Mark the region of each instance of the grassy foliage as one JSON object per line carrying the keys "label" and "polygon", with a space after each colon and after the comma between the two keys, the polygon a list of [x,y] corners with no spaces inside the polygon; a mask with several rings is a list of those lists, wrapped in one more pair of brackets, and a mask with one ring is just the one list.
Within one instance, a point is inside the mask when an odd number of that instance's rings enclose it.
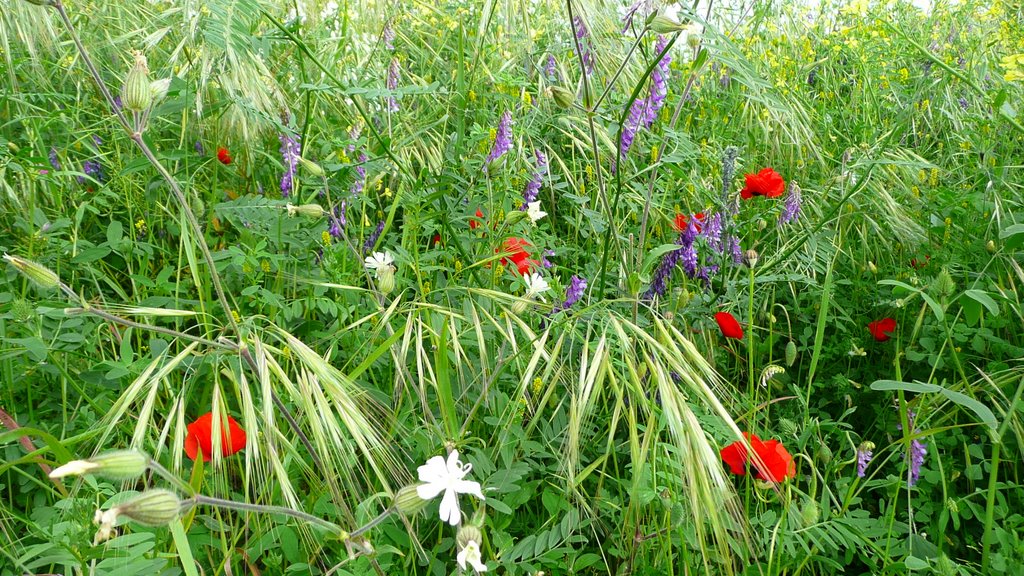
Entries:
{"label": "grassy foliage", "polygon": [[[686,27],[647,18],[645,2],[627,26],[617,2],[278,3],[250,0],[158,4],[1,1],[0,249],[10,256],[0,287],[0,449],[0,573],[181,573],[452,574],[473,540],[490,570],[506,574],[1015,574],[1024,558],[1020,513],[1024,331],[1021,202],[1021,7],[1008,1],[940,3],[925,12],[905,2],[746,3],[654,7]],[[425,461],[456,449],[486,498],[461,495],[462,529],[445,526],[433,501],[414,514],[404,499]],[[154,527],[121,520],[109,541],[96,540],[97,510],[128,510],[140,491],[171,488],[183,499],[179,515]],[[47,476],[60,465],[123,447],[146,452],[154,463],[137,481]],[[795,471],[776,483],[761,473],[779,453],[751,455],[742,475],[731,474],[719,452],[746,432],[782,443]],[[149,80],[170,80],[148,106],[133,110],[125,85],[136,49],[146,57]],[[212,412],[209,462],[185,456],[197,417]],[[740,198],[765,166],[785,178],[785,194]],[[736,317],[744,335],[732,339],[714,320],[721,311]],[[228,415],[246,431],[245,450],[232,453]],[[888,318],[896,325],[882,333],[868,324]]]}

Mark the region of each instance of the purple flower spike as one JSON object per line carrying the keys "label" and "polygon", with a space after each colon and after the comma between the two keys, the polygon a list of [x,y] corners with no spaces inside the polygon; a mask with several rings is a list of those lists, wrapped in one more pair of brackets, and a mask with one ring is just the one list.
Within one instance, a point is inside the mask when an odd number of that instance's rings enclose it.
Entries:
{"label": "purple flower spike", "polygon": [[364,254],[369,253],[375,246],[384,228],[385,223],[382,219],[378,224],[375,229],[367,238],[364,244]]}
{"label": "purple flower spike", "polygon": [[512,148],[511,130],[510,128],[511,120],[511,113],[507,109],[503,114],[495,133],[495,140],[490,152],[485,160],[485,164],[490,164],[497,160]]}
{"label": "purple flower spike", "polygon": [[780,226],[794,222],[799,218],[801,212],[802,198],[800,189],[798,186],[791,184],[785,200],[784,207],[778,219],[778,225]]}
{"label": "purple flower spike", "polygon": [[51,147],[49,154],[49,162],[53,169],[57,171],[61,170],[61,164],[59,160],[57,151],[55,147]]}
{"label": "purple flower spike", "polygon": [[285,170],[281,180],[280,186],[282,197],[288,198],[293,189],[294,183],[294,178],[299,159],[301,148],[298,137],[293,137],[286,133],[281,133],[279,139],[281,144],[280,151]]}
{"label": "purple flower spike", "polygon": [[543,182],[543,178],[547,172],[547,168],[548,162],[545,154],[539,150],[535,150],[536,168],[531,180],[527,183],[523,193],[523,202],[518,210],[527,210],[529,203],[537,201],[538,195]]}
{"label": "purple flower spike", "polygon": [[[388,90],[394,90],[398,88],[399,74],[399,63],[397,58],[393,58],[389,67],[386,86]],[[387,112],[396,112],[400,109],[396,98],[392,96],[388,97]]]}
{"label": "purple flower spike", "polygon": [[857,477],[864,478],[866,474],[866,470],[873,457],[874,444],[870,442],[864,442],[858,447],[856,452],[857,466]]}

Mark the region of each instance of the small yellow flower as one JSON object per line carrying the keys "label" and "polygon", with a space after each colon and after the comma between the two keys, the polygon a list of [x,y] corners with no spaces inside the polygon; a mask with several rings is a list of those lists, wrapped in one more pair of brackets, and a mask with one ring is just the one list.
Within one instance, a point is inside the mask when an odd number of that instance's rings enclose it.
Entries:
{"label": "small yellow flower", "polygon": [[322,243],[326,246],[330,246],[331,244],[331,236],[329,232],[330,231],[324,230],[321,235]]}
{"label": "small yellow flower", "polygon": [[929,185],[932,187],[937,187],[938,183],[939,170],[936,168],[932,168],[930,172]]}
{"label": "small yellow flower", "polygon": [[236,323],[240,322],[241,320],[239,313],[235,310],[231,310],[231,314],[233,318]]}
{"label": "small yellow flower", "polygon": [[543,385],[543,381],[540,377],[536,377],[532,383],[532,392],[534,395],[538,395]]}
{"label": "small yellow flower", "polygon": [[468,98],[471,102],[475,102],[477,98],[477,93],[473,90],[469,90],[468,94]]}
{"label": "small yellow flower", "polygon": [[271,267],[269,261],[265,259],[261,261],[260,265],[261,269],[264,273],[268,273],[271,271]]}
{"label": "small yellow flower", "polygon": [[457,274],[461,273],[463,269],[463,265],[461,261],[462,260],[456,260],[454,265],[455,273]]}

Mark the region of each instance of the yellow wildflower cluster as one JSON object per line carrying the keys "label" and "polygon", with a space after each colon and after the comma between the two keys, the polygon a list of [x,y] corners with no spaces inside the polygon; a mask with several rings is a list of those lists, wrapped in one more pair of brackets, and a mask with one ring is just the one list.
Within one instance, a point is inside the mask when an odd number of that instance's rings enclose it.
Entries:
{"label": "yellow wildflower cluster", "polygon": [[1004,57],[1000,60],[1000,66],[1005,70],[1004,79],[1009,82],[1018,82],[1024,80],[1024,54],[1015,54]]}

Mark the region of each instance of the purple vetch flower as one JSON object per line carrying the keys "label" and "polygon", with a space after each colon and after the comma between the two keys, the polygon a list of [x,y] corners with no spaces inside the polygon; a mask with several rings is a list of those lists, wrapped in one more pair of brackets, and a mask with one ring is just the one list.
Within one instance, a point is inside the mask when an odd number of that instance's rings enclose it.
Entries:
{"label": "purple vetch flower", "polygon": [[395,32],[390,23],[385,26],[385,27],[382,33],[382,39],[387,50],[393,51],[395,49],[393,43],[395,36]]}
{"label": "purple vetch flower", "polygon": [[543,268],[548,269],[552,268],[555,265],[547,258],[555,255],[555,251],[549,249],[540,254],[540,263]]}
{"label": "purple vetch flower", "polygon": [[697,218],[691,214],[686,227],[682,232],[680,236],[680,242],[683,247],[682,250],[681,263],[684,271],[689,278],[693,278],[696,276],[698,263],[698,255],[694,242],[698,234],[696,227]]}
{"label": "purple vetch flower", "polygon": [[523,194],[523,202],[518,210],[525,211],[528,207],[529,203],[537,201],[538,195],[543,182],[543,178],[546,174],[548,164],[546,156],[541,150],[535,150],[535,170],[531,179],[526,185]]}
{"label": "purple vetch flower", "polygon": [[[399,74],[399,62],[397,58],[393,58],[389,67],[387,78],[386,86],[388,90],[394,90],[398,88]],[[394,96],[388,96],[387,112],[395,112],[399,111],[399,106],[397,100]]]}
{"label": "purple vetch flower", "polygon": [[195,152],[200,156],[205,156],[205,149],[201,141],[197,139],[195,142],[194,147]]}
{"label": "purple vetch flower", "polygon": [[958,103],[962,110],[967,110],[968,106],[969,108],[969,103],[967,99],[963,97],[960,97]]}
{"label": "purple vetch flower", "polygon": [[346,224],[346,201],[343,200],[340,205],[335,207],[329,215],[329,226],[328,231],[331,237],[337,239],[341,238],[343,234],[343,228]]}
{"label": "purple vetch flower", "polygon": [[727,243],[730,254],[734,265],[739,266],[743,264],[743,252],[738,238],[734,236],[729,236]]}
{"label": "purple vetch flower", "polygon": [[[671,57],[666,53],[651,72],[651,86],[646,109],[644,115],[644,127],[649,128],[653,123],[664,104],[668,91],[668,81],[670,74]],[[654,50],[654,54],[659,54],[666,49],[668,39],[663,35],[659,35]]]}
{"label": "purple vetch flower", "polygon": [[356,144],[361,134],[361,126],[355,125],[350,128],[348,133],[349,137],[352,141],[346,148],[348,153],[354,152],[356,148]]}
{"label": "purple vetch flower", "polygon": [[667,289],[667,284],[673,271],[680,261],[683,255],[683,251],[681,248],[672,251],[664,255],[660,264],[653,274],[650,286],[643,296],[644,300],[652,300],[656,297],[664,296]]}
{"label": "purple vetch flower", "polygon": [[555,305],[552,311],[552,314],[562,311],[567,310],[577,303],[583,296],[587,288],[587,279],[573,275],[566,290],[566,296],[564,301]]}
{"label": "purple vetch flower", "polygon": [[[927,453],[926,445],[918,439],[911,440],[909,459],[910,463],[908,473],[908,486],[915,486],[920,477],[920,473]],[[921,431],[915,425],[916,414],[913,410],[907,409],[907,421],[910,429],[915,435]],[[897,430],[903,430],[902,424],[897,424]]]}
{"label": "purple vetch flower", "polygon": [[642,20],[646,20],[651,13],[653,8],[651,0],[637,0],[634,4],[626,9],[625,14],[622,19],[623,25],[621,33],[625,34],[632,25],[634,17],[638,16]]}
{"label": "purple vetch flower", "polygon": [[620,146],[619,161],[624,160],[627,156],[630,148],[638,132],[640,125],[644,118],[647,105],[646,101],[642,99],[635,99],[631,106],[629,114],[622,128],[622,132]]}
{"label": "purple vetch flower", "polygon": [[545,65],[544,70],[545,77],[552,81],[556,81],[559,80],[556,60],[553,54],[549,54]]}
{"label": "purple vetch flower", "polygon": [[359,153],[358,160],[359,164],[355,166],[356,177],[350,187],[350,194],[355,195],[361,194],[364,188],[366,177],[366,173],[364,164],[367,162],[368,158],[364,151]]}
{"label": "purple vetch flower", "polygon": [[57,151],[55,147],[51,147],[48,157],[49,158],[49,162],[53,169],[57,171],[63,169],[59,160]]}
{"label": "purple vetch flower", "polygon": [[[83,163],[82,170],[83,173],[99,182],[104,181],[104,176],[102,166],[98,160],[88,160]],[[78,176],[77,179],[80,184],[84,184],[87,180],[82,176]]]}
{"label": "purple vetch flower", "polygon": [[778,225],[782,226],[798,220],[801,212],[802,197],[800,189],[795,183],[791,182],[789,188],[785,201],[783,209],[778,218]]}
{"label": "purple vetch flower", "polygon": [[873,457],[873,450],[876,446],[871,442],[865,441],[856,449],[857,471],[857,477],[864,478],[866,474],[866,469]]}
{"label": "purple vetch flower", "polygon": [[702,229],[701,234],[706,240],[710,248],[717,254],[721,254],[722,250],[722,217],[721,213],[717,212],[707,219]]}
{"label": "purple vetch flower", "polygon": [[676,266],[681,264],[688,278],[700,277],[698,266],[699,258],[694,242],[698,235],[696,227],[696,218],[690,214],[686,228],[680,233],[676,243],[681,247],[673,250],[665,255],[653,275],[650,286],[643,296],[644,300],[653,300],[655,296],[664,296],[668,282]]}
{"label": "purple vetch flower", "polygon": [[120,95],[118,95],[114,97],[114,106],[115,110],[120,111],[123,107],[123,103]]}
{"label": "purple vetch flower", "polygon": [[498,159],[511,149],[512,145],[511,132],[510,126],[511,122],[511,112],[506,110],[503,114],[495,132],[495,139],[491,149],[485,160],[486,165],[492,163]]}
{"label": "purple vetch flower", "polygon": [[94,144],[97,149],[101,147],[102,145],[102,141],[101,139],[98,135],[94,134],[92,136],[92,140]]}
{"label": "purple vetch flower", "polygon": [[363,247],[364,249],[364,255],[372,251],[384,229],[385,222],[382,220],[377,225],[374,231],[367,237]]}
{"label": "purple vetch flower", "polygon": [[279,138],[281,144],[280,151],[285,171],[281,179],[280,186],[282,197],[287,198],[293,190],[294,178],[299,160],[301,149],[298,136],[294,137],[286,133],[280,133]]}
{"label": "purple vetch flower", "polygon": [[594,57],[590,43],[590,35],[589,31],[581,17],[577,15],[573,21],[576,39],[579,45],[583,66],[586,74],[591,74],[594,69]]}

